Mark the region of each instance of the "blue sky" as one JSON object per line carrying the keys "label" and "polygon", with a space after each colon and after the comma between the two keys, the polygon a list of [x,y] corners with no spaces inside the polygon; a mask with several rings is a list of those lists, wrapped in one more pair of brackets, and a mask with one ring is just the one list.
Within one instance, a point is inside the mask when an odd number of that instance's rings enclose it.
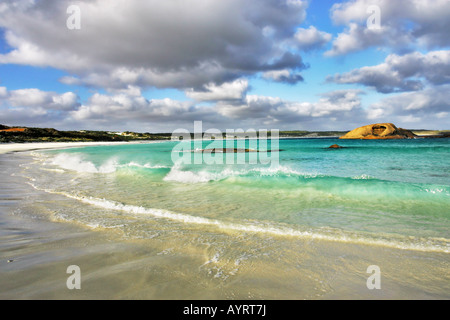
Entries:
{"label": "blue sky", "polygon": [[[292,0],[217,0],[165,1],[143,0],[86,1],[16,0],[0,4],[0,123],[15,126],[53,127],[59,129],[129,130],[133,131],[170,132],[178,128],[191,129],[194,121],[204,121],[204,128],[232,129],[349,130],[357,126],[379,122],[392,122],[403,128],[423,128],[450,129],[450,41],[449,30],[450,2],[439,0],[350,0],[346,1]],[[372,6],[379,9],[379,25],[373,25],[374,12],[367,9]],[[68,13],[67,9],[74,4],[76,10]]]}

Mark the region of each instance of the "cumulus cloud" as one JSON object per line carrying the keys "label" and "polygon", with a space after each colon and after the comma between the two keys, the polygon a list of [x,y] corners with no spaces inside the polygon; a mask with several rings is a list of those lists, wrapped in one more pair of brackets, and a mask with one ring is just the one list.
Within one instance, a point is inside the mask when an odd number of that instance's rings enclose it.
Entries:
{"label": "cumulus cloud", "polygon": [[388,97],[370,106],[367,111],[368,118],[374,121],[383,121],[386,119],[393,119],[407,127],[414,125],[419,122],[422,124],[428,124],[429,127],[439,128],[447,128],[449,123],[450,97],[450,84],[430,88],[417,92],[407,92]]}
{"label": "cumulus cloud", "polygon": [[32,108],[37,107],[45,109],[60,110],[72,110],[79,106],[78,97],[75,93],[71,92],[60,94],[53,92],[42,91],[34,88],[28,89],[21,89],[8,91],[5,87],[0,87],[0,101],[4,105],[14,108],[22,107],[25,108]]}
{"label": "cumulus cloud", "polygon": [[[340,34],[334,39],[332,49],[325,53],[329,56],[342,55],[375,46],[385,47],[399,51],[410,50],[414,44],[428,49],[447,47],[450,43],[450,37],[448,33],[450,26],[450,2],[445,0],[398,0],[394,1],[384,0],[375,1],[369,0],[353,0],[334,4],[331,10],[331,18],[335,24],[347,26],[346,30]],[[371,14],[367,9],[373,5],[377,5],[380,9],[380,28],[368,28],[367,21]]]}
{"label": "cumulus cloud", "polygon": [[296,127],[314,129],[328,129],[334,120],[339,128],[338,120],[351,116],[356,119],[364,116],[361,107],[360,96],[362,92],[358,90],[342,90],[325,93],[315,102],[300,102],[284,100],[280,98],[255,95],[246,95],[241,99],[220,100],[211,105],[198,105],[193,101],[180,101],[172,99],[148,99],[134,91],[102,94],[96,92],[83,104],[76,103],[75,95],[71,92],[60,94],[33,89],[9,90],[0,86],[0,110],[2,114],[2,123],[7,124],[35,126],[36,122],[44,126],[60,128],[93,128],[107,130],[121,130],[152,131],[171,131],[177,128],[190,128],[195,121],[202,120],[206,128],[219,128],[223,131],[227,128],[275,128],[279,129]]}
{"label": "cumulus cloud", "polygon": [[192,125],[194,121],[201,120],[209,123],[220,122],[222,121],[212,109],[202,106],[196,106],[192,101],[180,101],[168,98],[164,99],[148,99],[142,96],[130,95],[125,93],[109,94],[104,94],[96,93],[85,103],[81,105],[78,109],[71,111],[66,114],[67,119],[71,119],[79,123],[86,123],[97,128],[103,128],[109,131],[112,127],[118,130],[132,130],[137,127],[141,129],[135,131],[139,131],[145,130],[152,131],[159,130],[162,132],[167,132],[179,127],[184,126]]}
{"label": "cumulus cloud", "polygon": [[353,70],[349,72],[328,77],[327,81],[343,84],[359,84],[375,88],[378,92],[387,93],[406,91],[415,91],[423,89],[427,85],[438,85],[450,83],[450,51],[432,51],[425,54],[418,52],[402,55],[391,54],[386,58],[384,63],[374,66],[368,66]]}
{"label": "cumulus cloud", "polygon": [[245,79],[239,79],[232,82],[229,82],[218,85],[211,83],[204,85],[201,91],[191,88],[185,92],[187,96],[194,99],[198,101],[207,101],[230,100],[238,100],[242,99],[245,95],[248,89],[248,81]]}
{"label": "cumulus cloud", "polygon": [[181,114],[185,114],[190,111],[191,104],[170,99],[152,100],[148,100],[141,96],[132,96],[124,94],[108,95],[96,93],[89,100],[86,104],[81,105],[78,109],[71,112],[72,117],[77,120],[94,119],[98,119],[108,121],[112,119],[120,119],[126,121],[131,119],[141,121],[148,121],[150,120],[157,121],[163,118],[175,118]]}
{"label": "cumulus cloud", "polygon": [[287,101],[277,97],[270,97],[254,95],[248,95],[244,101],[239,104],[219,103],[216,107],[218,113],[229,118],[238,119],[243,119],[248,118],[259,119],[265,123],[290,123],[302,121],[315,118],[328,118],[340,117],[346,115],[350,112],[360,113],[361,103],[360,95],[364,93],[359,90],[339,90],[323,94],[319,100],[315,102],[301,102]]}
{"label": "cumulus cloud", "polygon": [[29,125],[33,126],[37,123],[44,125],[54,126],[55,123],[59,123],[65,119],[70,111],[75,110],[81,105],[78,103],[79,98],[74,92],[68,92],[60,94],[55,92],[42,91],[36,88],[13,90],[9,90],[5,87],[0,87],[0,104],[1,120],[3,124],[24,125]]}
{"label": "cumulus cloud", "polygon": [[181,88],[200,88],[212,82],[218,86],[255,73],[288,69],[293,71],[305,68],[301,56],[286,49],[282,44],[294,36],[295,28],[305,20],[307,1],[295,0],[246,0],[244,4],[239,0],[217,1],[213,0],[165,1],[118,0],[113,2],[104,0],[81,0],[76,2],[81,11],[81,30],[69,30],[66,26],[67,14],[65,9],[74,2],[69,0],[43,0],[37,1],[17,0],[13,2],[3,3],[0,25],[5,31],[5,38],[12,51],[0,55],[0,63],[11,63],[53,67],[67,71],[72,74],[60,80],[65,83],[82,83],[93,86],[118,88],[130,85]]}
{"label": "cumulus cloud", "polygon": [[294,73],[289,70],[285,69],[281,70],[279,70],[264,72],[262,76],[265,79],[277,82],[289,84],[296,84],[296,83],[304,81],[304,79],[301,74],[297,73]]}
{"label": "cumulus cloud", "polygon": [[411,36],[407,33],[405,33],[398,29],[385,26],[381,26],[380,29],[370,29],[366,26],[350,22],[347,27],[347,31],[339,34],[334,40],[332,44],[332,49],[324,53],[325,56],[339,56],[354,52],[363,50],[370,47],[382,46],[392,48],[396,50],[409,46],[412,42]]}
{"label": "cumulus cloud", "polygon": [[0,87],[0,99],[1,99],[7,96],[8,92],[7,93],[7,88],[5,87]]}
{"label": "cumulus cloud", "polygon": [[332,35],[328,33],[318,30],[315,26],[311,26],[307,29],[303,28],[298,28],[294,36],[296,45],[300,50],[309,51],[322,48],[325,45],[332,39]]}
{"label": "cumulus cloud", "polygon": [[[0,57],[0,64],[18,64],[43,67],[52,67],[66,72],[59,82],[68,85],[83,85],[94,91],[103,89],[81,103],[74,92],[58,93],[32,89],[10,90],[0,86],[0,108],[3,122],[60,125],[77,128],[86,125],[99,129],[136,130],[167,131],[202,119],[206,126],[222,128],[272,126],[276,128],[327,129],[356,126],[369,120],[402,121],[409,124],[422,118],[443,122],[448,118],[448,95],[450,79],[449,28],[450,4],[449,0],[380,0],[375,3],[381,8],[381,26],[374,29],[367,27],[368,7],[375,2],[369,0],[350,0],[337,3],[330,9],[331,20],[345,29],[335,36],[311,26],[304,26],[308,0],[194,0],[190,1],[124,0],[79,0],[75,2],[68,0],[14,0],[0,3],[0,27],[6,43]],[[385,94],[397,93],[367,107],[362,105],[363,91],[354,89],[333,91],[320,95],[316,101],[288,101],[278,97],[248,95],[252,77],[261,77],[272,82],[295,84],[304,81],[302,71],[309,67],[300,54],[326,48],[331,43],[331,49],[324,55],[339,56],[373,47],[389,48],[394,52],[378,65],[368,66],[327,77],[327,82],[365,86]],[[192,100],[151,99],[142,95],[146,88],[177,88]],[[70,30],[66,27],[67,7],[74,4],[81,8],[81,30]]]}

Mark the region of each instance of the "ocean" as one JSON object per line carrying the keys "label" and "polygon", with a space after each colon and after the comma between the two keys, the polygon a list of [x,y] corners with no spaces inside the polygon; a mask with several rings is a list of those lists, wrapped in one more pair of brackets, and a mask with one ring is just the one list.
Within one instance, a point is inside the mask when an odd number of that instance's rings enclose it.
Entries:
{"label": "ocean", "polygon": [[[47,220],[54,224],[70,225],[114,239],[108,241],[132,247],[119,263],[106,259],[118,269],[113,272],[97,261],[110,280],[101,282],[102,271],[91,271],[92,292],[101,297],[159,299],[247,299],[388,298],[450,298],[450,139],[378,140],[344,140],[317,138],[313,139],[280,139],[276,150],[266,153],[267,147],[256,140],[215,141],[214,146],[250,148],[261,152],[212,154],[208,161],[194,161],[199,152],[198,142],[183,142],[184,153],[177,153],[178,159],[182,156],[185,161],[174,161],[174,151],[182,142],[172,141],[35,151],[7,156],[17,158],[16,165],[9,164],[6,180],[25,184],[28,191],[14,207],[13,214],[24,219]],[[369,289],[366,281],[370,276],[367,267],[377,265],[381,273],[381,289]],[[89,276],[82,291],[89,297]],[[212,146],[210,141],[203,141],[202,150]],[[343,147],[338,149],[327,148],[336,143]],[[64,284],[59,284],[58,292],[65,291]],[[69,264],[78,264],[73,257]],[[23,290],[30,284],[22,282]]]}

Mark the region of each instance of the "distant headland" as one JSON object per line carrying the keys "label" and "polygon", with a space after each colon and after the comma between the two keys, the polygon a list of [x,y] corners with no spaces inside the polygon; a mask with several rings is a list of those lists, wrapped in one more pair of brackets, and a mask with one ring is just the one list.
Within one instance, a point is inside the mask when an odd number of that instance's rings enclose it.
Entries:
{"label": "distant headland", "polygon": [[127,131],[123,132],[94,131],[92,130],[68,131],[62,131],[51,128],[18,127],[11,127],[0,124],[0,143],[14,142],[17,143],[42,142],[120,142],[146,140],[171,140],[171,133],[139,133]]}
{"label": "distant headland", "polygon": [[[41,128],[18,126],[13,127],[0,124],[0,143],[58,142],[116,142],[159,140],[171,140],[173,133],[142,133],[127,131],[123,132],[109,131],[80,130],[78,131],[62,131],[51,128]],[[299,130],[279,131],[279,138],[324,138],[357,139],[390,139],[421,138],[430,137],[435,138],[450,137],[450,130],[409,130],[398,128],[394,125],[390,123],[376,124],[361,127],[351,131],[309,131]],[[239,138],[238,135],[230,137],[224,133],[223,139],[230,139]]]}

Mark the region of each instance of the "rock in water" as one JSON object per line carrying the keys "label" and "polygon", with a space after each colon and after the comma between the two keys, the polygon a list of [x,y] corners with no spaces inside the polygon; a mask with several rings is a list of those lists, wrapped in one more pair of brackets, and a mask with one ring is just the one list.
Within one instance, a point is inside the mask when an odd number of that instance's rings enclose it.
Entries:
{"label": "rock in water", "polygon": [[398,128],[392,123],[380,123],[378,124],[373,124],[364,126],[353,130],[344,135],[339,139],[405,139],[418,137],[414,133],[406,129]]}
{"label": "rock in water", "polygon": [[344,148],[336,144],[334,144],[329,147],[327,148],[332,149],[337,149]]}

